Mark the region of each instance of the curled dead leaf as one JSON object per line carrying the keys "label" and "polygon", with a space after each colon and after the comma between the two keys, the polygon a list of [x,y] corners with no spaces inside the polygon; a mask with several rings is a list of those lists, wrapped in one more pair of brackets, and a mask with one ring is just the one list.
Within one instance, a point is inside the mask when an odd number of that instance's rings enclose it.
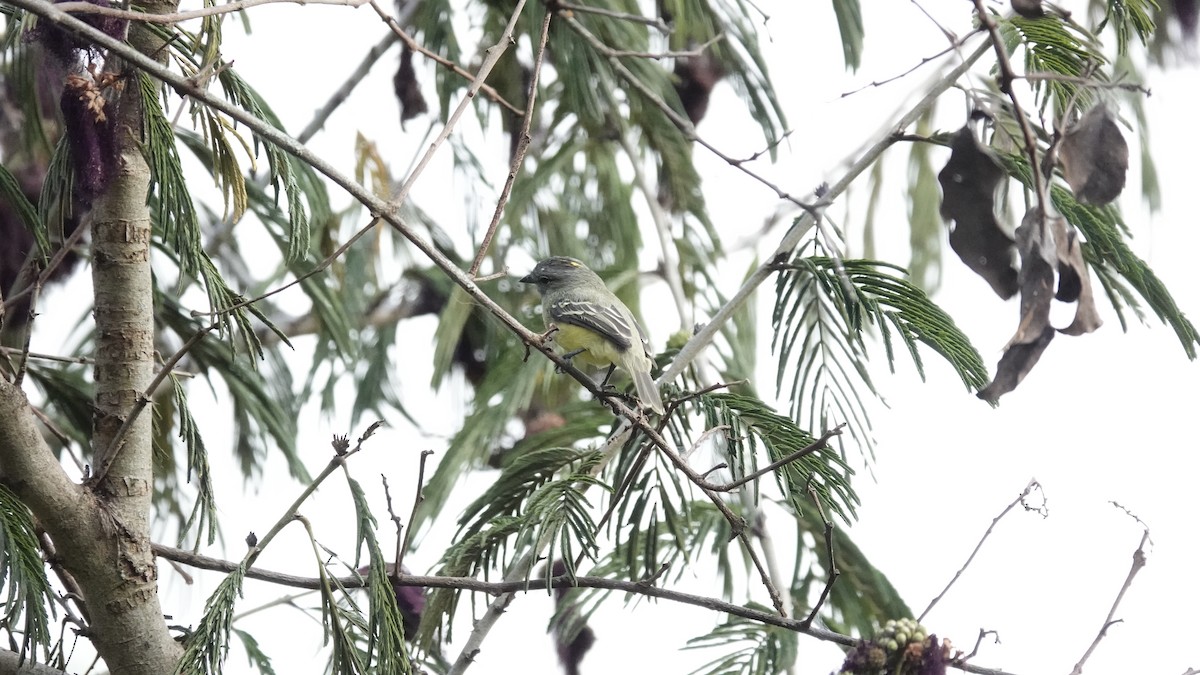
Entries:
{"label": "curled dead leaf", "polygon": [[398,69],[393,78],[394,92],[399,102],[401,109],[401,124],[405,122],[427,112],[428,106],[421,92],[413,64],[413,53],[406,44],[403,45]]}
{"label": "curled dead leaf", "polygon": [[1054,235],[1056,243],[1059,279],[1056,297],[1059,301],[1077,303],[1076,312],[1073,322],[1065,328],[1058,329],[1062,333],[1075,336],[1093,332],[1102,325],[1092,291],[1089,271],[1084,260],[1078,234],[1073,228],[1069,229],[1065,219],[1056,216],[1053,220]]}
{"label": "curled dead leaf", "polygon": [[1122,191],[1125,185],[1128,162],[1128,146],[1112,114],[1104,104],[1097,104],[1066,131],[1058,147],[1058,161],[1065,179],[1080,203],[1103,205],[1113,201]]}
{"label": "curled dead leaf", "polygon": [[997,220],[994,207],[996,190],[1004,176],[1003,169],[991,152],[979,144],[969,126],[964,126],[955,136],[951,145],[951,157],[937,177],[944,193],[940,210],[942,217],[954,222],[949,237],[950,245],[967,266],[986,280],[1001,298],[1008,299],[1018,292],[1018,274],[1014,264],[1014,241]]}

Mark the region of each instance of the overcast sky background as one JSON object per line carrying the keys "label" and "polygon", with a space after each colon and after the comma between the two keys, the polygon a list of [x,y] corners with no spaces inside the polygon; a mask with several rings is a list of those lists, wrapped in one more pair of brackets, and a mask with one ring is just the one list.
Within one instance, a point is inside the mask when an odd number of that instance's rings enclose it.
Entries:
{"label": "overcast sky background", "polygon": [[[1022,385],[995,410],[970,395],[939,357],[925,350],[926,384],[901,355],[898,375],[887,375],[882,349],[876,352],[876,377],[889,407],[875,407],[877,462],[854,483],[863,503],[851,536],[919,613],[959,568],[994,517],[1035,477],[1045,487],[1049,518],[1016,509],[1000,523],[967,573],[924,622],[930,631],[969,651],[980,628],[999,631],[1000,644],[987,643],[973,662],[1018,673],[1068,673],[1096,634],[1130,566],[1142,527],[1108,502],[1116,499],[1151,527],[1149,558],[1117,612],[1119,619],[1084,670],[1091,674],[1178,673],[1200,665],[1197,580],[1197,440],[1192,426],[1200,407],[1200,366],[1188,361],[1170,329],[1155,322],[1124,334],[1105,298],[1099,299],[1105,326],[1093,336],[1057,338]],[[911,2],[866,3],[866,53],[858,73],[844,72],[836,24],[827,3],[761,2],[771,18],[762,39],[778,94],[794,131],[775,166],[760,162],[756,169],[796,195],[840,176],[844,163],[892,122],[945,58],[897,82],[842,98],[842,93],[898,74],[945,47],[945,37]],[[371,8],[270,6],[251,10],[252,36],[227,23],[225,54],[296,133],[385,31]],[[1196,221],[1196,66],[1183,64],[1147,74],[1153,152],[1158,162],[1165,208],[1151,217],[1142,206],[1136,157],[1121,204],[1136,236],[1134,250],[1149,262],[1193,321],[1200,307],[1194,272],[1200,241]],[[582,665],[584,673],[689,671],[717,654],[674,651],[724,618],[701,610],[640,601],[630,611],[615,604],[596,617],[597,644]],[[466,397],[461,383],[425,397],[429,360],[423,357],[402,365],[412,371],[404,403],[426,423],[426,436],[397,420],[352,462],[352,471],[373,497],[385,551],[393,545],[377,476],[385,473],[405,514],[411,501],[420,449],[440,452],[460,421]],[[355,132],[377,143],[398,174],[421,145],[427,119],[412,120],[403,133],[391,88],[396,52],[384,57],[310,145],[350,174]],[[227,413],[199,387],[190,394],[211,453],[228,550],[208,552],[240,559],[244,530],[266,531],[301,488],[285,480],[282,462],[271,462],[263,489],[244,488],[228,455]],[[546,627],[552,604],[543,593],[519,598],[487,640],[471,673],[558,673]],[[1017,325],[1017,301],[1001,302],[980,279],[949,255],[936,299],[970,336],[992,369]],[[711,215],[728,243],[759,227],[777,204],[773,194],[697,148]],[[275,608],[237,623],[256,635],[280,674],[322,672],[320,624],[293,610]],[[444,148],[414,190],[414,199],[449,230],[468,219],[486,220],[495,201],[467,201]],[[878,223],[881,259],[907,262],[906,146],[892,151]],[[700,133],[733,157],[763,149],[742,104],[728,85],[719,85]],[[353,542],[352,513],[344,482],[334,477],[304,509],[323,544],[349,555]],[[201,574],[191,588],[162,564],[164,605],[176,624],[195,624],[219,575]],[[327,461],[332,433],[360,434],[344,417],[324,419],[313,410],[301,420],[302,452],[314,474]],[[312,576],[312,552],[298,527],[289,529],[258,561],[263,568]],[[800,674],[823,674],[838,669],[840,650],[802,637]],[[862,182],[829,211],[857,243],[867,191]],[[446,519],[407,560],[415,572],[426,572],[453,533]],[[959,35],[970,29],[969,3],[928,2],[928,9]],[[774,362],[767,352],[769,288],[762,301],[760,392],[770,394]],[[404,337],[419,355],[431,343],[434,319],[408,321]],[[288,591],[249,580],[240,613]],[[940,109],[939,128],[953,130],[962,124],[961,98],[951,92]],[[676,329],[673,312],[645,317],[656,348]],[[717,596],[711,571],[698,566],[680,590]],[[508,141],[479,155],[503,184]],[[464,483],[460,507],[495,478],[484,474]],[[728,293],[752,258],[749,250],[731,260]],[[308,60],[295,51],[298,41],[337,45]],[[647,287],[646,304],[670,301],[662,285]],[[249,672],[237,648],[228,660],[228,673]],[[759,253],[770,252],[783,232],[777,228],[763,238]],[[430,69],[416,57],[421,84],[431,87]],[[653,267],[656,251],[649,237],[642,268]],[[471,629],[461,621],[451,657]],[[532,260],[508,262],[518,277]],[[305,364],[309,345],[301,339],[297,356]],[[949,154],[938,150],[933,161],[939,169]]]}

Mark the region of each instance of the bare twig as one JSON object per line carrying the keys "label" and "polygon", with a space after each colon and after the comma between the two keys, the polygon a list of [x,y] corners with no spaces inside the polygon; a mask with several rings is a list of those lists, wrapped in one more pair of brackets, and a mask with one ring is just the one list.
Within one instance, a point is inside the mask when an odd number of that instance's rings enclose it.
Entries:
{"label": "bare twig", "polygon": [[[1120,621],[1113,618],[1125,594],[1130,587],[1135,577],[1146,563],[1145,545],[1150,541],[1149,530],[1143,525],[1143,533],[1137,549],[1133,552],[1131,567],[1098,633],[1083,655],[1071,671],[1071,675],[1081,675],[1085,663],[1106,635],[1109,628]],[[1140,520],[1126,509],[1127,513],[1141,524]]]}
{"label": "bare twig", "polygon": [[517,146],[512,158],[508,175],[505,184],[497,201],[493,216],[483,237],[468,274],[472,278],[476,278],[496,232],[506,204],[510,196],[516,178],[520,171],[531,141],[530,132],[541,70],[548,38],[549,28],[553,13],[546,12],[543,21],[525,104],[525,110]]}
{"label": "bare twig", "polygon": [[163,14],[154,14],[122,9],[79,1],[64,2],[58,5],[63,11],[73,14],[96,14],[109,17],[156,24],[170,24],[200,18],[230,13],[261,5],[286,3],[303,5],[312,4],[340,5],[357,8],[369,0],[236,0],[224,4],[211,6],[201,9]]}
{"label": "bare twig", "polygon": [[725,33],[718,33],[717,35],[701,44],[690,50],[673,50],[658,52],[640,51],[618,50],[609,50],[609,56],[628,58],[643,58],[655,60],[660,60],[666,58],[692,58],[702,56],[706,50],[714,44],[726,38]]}
{"label": "bare twig", "polygon": [[21,387],[27,367],[33,331],[34,322],[37,316],[37,305],[42,288],[42,278],[40,274],[34,281],[27,309],[27,320],[23,328],[24,334],[22,340],[22,346],[16,373],[13,381],[16,387]]}
{"label": "bare twig", "polygon": [[990,535],[997,524],[1002,519],[1015,507],[1022,502],[1035,490],[1040,490],[1041,486],[1035,479],[1031,479],[1022,492],[1016,499],[1005,507],[992,521],[962,567],[956,573],[940,593],[934,598],[930,602],[923,612],[916,618],[920,623],[924,618],[951,588],[965,571]]}
{"label": "bare twig", "polygon": [[824,527],[824,535],[828,563],[827,570],[828,575],[826,583],[817,601],[813,606],[808,616],[805,620],[805,625],[810,626],[815,621],[821,608],[828,598],[834,585],[840,574],[836,564],[833,542],[834,525],[827,517],[820,499],[814,488],[810,486],[809,493],[821,517]]}
{"label": "bare twig", "polygon": [[598,7],[593,7],[573,4],[566,2],[555,2],[551,5],[557,9],[602,16],[610,18],[648,25],[657,29],[664,35],[670,35],[674,30],[659,17],[652,18],[641,15],[616,11]]}
{"label": "bare twig", "polygon": [[400,546],[396,560],[395,573],[400,574],[403,570],[403,560],[410,546],[413,533],[412,523],[414,522],[417,511],[424,498],[423,487],[427,458],[433,454],[433,450],[422,450],[420,457],[416,492],[414,496],[409,522],[409,526],[404,535],[403,542]]}
{"label": "bare twig", "polygon": [[360,239],[373,229],[381,222],[380,216],[375,216],[369,223],[358,230],[354,235],[318,264],[314,268],[283,285],[272,289],[256,297],[242,300],[229,306],[215,309],[209,312],[192,311],[192,316],[205,316],[214,317],[232,312],[275,295],[312,277],[326,269]]}
{"label": "bare twig", "polygon": [[761,580],[768,593],[773,606],[781,617],[788,617],[787,605],[772,579],[769,571],[754,548],[746,531],[744,529],[738,536],[758,573]]}
{"label": "bare twig", "polygon": [[981,24],[989,34],[1000,73],[1000,90],[1008,96],[1013,106],[1013,114],[1021,129],[1029,162],[1040,214],[1039,219],[1040,225],[1044,228],[1049,203],[1045,178],[1038,162],[1038,151],[1035,134],[1012,86],[1013,82],[1017,77],[1010,61],[997,25],[991,15],[984,6],[984,0],[973,0]]}
{"label": "bare twig", "polygon": [[843,423],[826,432],[819,438],[807,446],[758,470],[739,479],[726,484],[713,486],[714,491],[728,492],[762,476],[772,472],[781,467],[794,462],[808,455],[827,447],[829,440],[834,436],[840,435],[846,424]]}
{"label": "bare twig", "polygon": [[[517,20],[526,4],[526,0],[517,0],[516,4],[502,34],[496,44],[486,50],[486,55],[475,76],[464,95],[435,139],[397,192],[386,210],[387,215],[394,215],[405,201],[413,186],[437,151],[448,138],[453,129],[483,85],[490,72],[513,41],[513,34]],[[370,0],[371,5],[385,22],[389,22],[391,18],[374,0]]]}
{"label": "bare twig", "polygon": [[[404,42],[411,51],[419,53],[467,80],[472,81],[477,77],[467,71],[454,62],[426,48],[409,35],[403,26],[404,22],[386,15],[373,1],[372,6],[380,13],[396,38]],[[507,100],[492,86],[485,83],[479,88],[493,100],[516,115],[524,115],[525,112]]]}
{"label": "bare twig", "polygon": [[[360,63],[345,81],[333,93],[325,104],[317,110],[312,119],[296,137],[299,142],[306,143],[322,129],[329,118],[349,97],[358,84],[362,82],[375,64],[400,38],[393,32],[389,32],[371,48]],[[411,2],[405,9],[415,8],[418,2]]]}

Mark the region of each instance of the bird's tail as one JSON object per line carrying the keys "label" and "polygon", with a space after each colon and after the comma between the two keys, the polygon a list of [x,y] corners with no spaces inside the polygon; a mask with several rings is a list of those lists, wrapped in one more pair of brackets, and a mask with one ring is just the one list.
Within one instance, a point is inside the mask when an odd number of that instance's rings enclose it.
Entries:
{"label": "bird's tail", "polygon": [[636,370],[631,374],[640,400],[650,410],[660,415],[665,413],[664,406],[658,388],[649,371]]}

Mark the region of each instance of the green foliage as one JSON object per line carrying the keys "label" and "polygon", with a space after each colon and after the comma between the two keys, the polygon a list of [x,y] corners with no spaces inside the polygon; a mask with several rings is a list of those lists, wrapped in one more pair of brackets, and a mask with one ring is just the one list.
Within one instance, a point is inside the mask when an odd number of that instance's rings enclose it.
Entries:
{"label": "green foliage", "polygon": [[[882,617],[913,615],[900,594],[880,569],[874,566],[866,555],[854,542],[846,530],[834,526],[827,531],[832,543],[838,576],[818,614],[826,627],[844,634],[870,635]],[[795,515],[796,535],[798,539],[811,538],[817,545],[798,549],[792,576],[791,594],[798,614],[808,614],[828,583],[830,567],[826,549],[826,525],[815,508]]]}
{"label": "green foliage", "polygon": [[860,64],[863,46],[864,28],[860,4],[857,0],[833,0],[833,7],[837,19],[842,41],[846,68],[853,71],[857,70]]}
{"label": "green foliage", "polygon": [[50,254],[50,246],[46,230],[36,208],[25,195],[16,179],[5,166],[0,165],[0,195],[13,209],[29,231],[34,235],[41,256],[44,260]]}
{"label": "green foliage", "polygon": [[[801,429],[789,418],[776,412],[757,399],[728,393],[713,393],[698,397],[698,405],[704,416],[706,430],[726,426],[723,451],[734,479],[738,480],[758,468],[757,450],[760,444],[765,451],[769,462],[775,462],[791,456],[815,442],[815,438]],[[833,448],[825,447],[786,464],[772,473],[780,489],[795,512],[801,513],[813,495],[847,523],[853,518],[859,501],[850,484],[853,471]]]}
{"label": "green foliage", "polygon": [[53,607],[55,595],[47,577],[31,512],[6,485],[0,483],[0,588],[6,588],[0,624],[0,628],[12,638],[20,634],[20,644],[10,643],[9,648],[19,653],[21,659],[38,660],[37,647],[49,650],[52,637],[50,632],[48,607]]}
{"label": "green foliage", "polygon": [[248,632],[234,628],[233,633],[241,640],[248,659],[249,665],[257,670],[263,675],[275,675],[275,671],[268,655],[260,649],[257,639]]}
{"label": "green foliage", "polygon": [[1017,45],[1024,47],[1024,71],[1029,74],[1042,73],[1062,75],[1068,77],[1033,80],[1029,81],[1042,110],[1052,101],[1054,114],[1061,115],[1070,102],[1087,109],[1096,96],[1090,88],[1081,86],[1076,78],[1089,77],[1104,81],[1108,79],[1102,68],[1109,62],[1100,45],[1091,34],[1077,24],[1049,16],[1031,19],[1015,15],[999,22],[1008,50],[1013,51]]}
{"label": "green foliage", "polygon": [[[774,675],[786,672],[795,664],[798,653],[798,634],[790,630],[753,621],[739,617],[729,617],[727,621],[717,626],[707,635],[689,640],[687,649],[720,649],[722,654],[703,666],[691,672],[696,675],[724,675],[734,673],[750,675]],[[746,608],[771,613],[770,608],[754,603],[748,603]]]}
{"label": "green foliage", "polygon": [[368,576],[369,614],[366,627],[367,645],[367,655],[364,672],[395,673],[405,673],[411,671],[403,627],[403,620],[392,585],[388,577],[387,565],[374,532],[377,526],[376,520],[371,512],[361,485],[345,470],[355,509],[357,524],[355,568],[359,566],[364,545],[368,554]]}
{"label": "green foliage", "polygon": [[[1200,336],[1195,325],[1184,315],[1163,283],[1146,263],[1134,254],[1126,242],[1129,232],[1117,209],[1111,205],[1100,207],[1080,204],[1066,187],[1054,183],[1050,190],[1051,201],[1058,212],[1084,235],[1086,241],[1082,247],[1085,260],[1098,277],[1123,326],[1127,324],[1123,311],[1126,306],[1138,311],[1139,297],[1161,321],[1173,329],[1189,359],[1196,359]],[[1001,153],[1000,158],[1007,172],[1031,190],[1032,180],[1027,160],[1023,156]]]}
{"label": "green foliage", "polygon": [[212,545],[216,537],[216,502],[208,460],[208,452],[197,424],[190,412],[186,391],[177,377],[170,376],[175,405],[179,412],[179,437],[183,440],[187,455],[188,479],[196,478],[197,496],[191,513],[180,532],[180,541],[184,539],[193,526],[197,527],[197,536],[202,536],[208,545]]}
{"label": "green foliage", "polygon": [[956,327],[952,319],[919,288],[896,274],[904,269],[877,261],[842,260],[843,274],[833,259],[820,256],[804,257],[800,252],[786,265],[782,265],[776,286],[776,306],[772,321],[775,332],[772,348],[778,353],[776,389],[783,390],[786,373],[792,373],[789,398],[792,403],[792,415],[799,423],[828,428],[832,419],[846,423],[857,440],[870,444],[870,427],[860,386],[872,394],[876,392],[866,367],[867,352],[864,334],[869,324],[879,329],[889,367],[895,372],[894,335],[899,338],[922,378],[925,370],[917,343],[923,343],[945,358],[969,390],[978,390],[988,382],[987,368],[965,334]]}
{"label": "green foliage", "polygon": [[175,675],[218,675],[224,672],[223,665],[229,649],[229,641],[235,603],[242,593],[242,585],[246,569],[244,564],[239,566],[225,578],[209,598],[201,621],[186,641],[183,654],[175,671]]}
{"label": "green foliage", "polygon": [[1116,36],[1118,54],[1127,54],[1130,38],[1135,36],[1144,46],[1155,32],[1156,24],[1153,14],[1161,7],[1155,0],[1105,0],[1104,16],[1094,31],[1098,33],[1110,24]]}

